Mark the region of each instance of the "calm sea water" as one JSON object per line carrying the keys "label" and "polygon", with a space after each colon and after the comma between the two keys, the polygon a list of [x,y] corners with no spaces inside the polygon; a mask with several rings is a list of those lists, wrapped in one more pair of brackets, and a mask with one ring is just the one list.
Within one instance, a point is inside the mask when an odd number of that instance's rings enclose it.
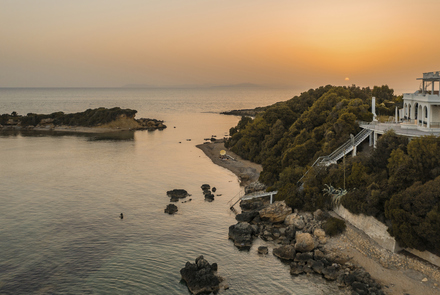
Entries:
{"label": "calm sea water", "polygon": [[[0,113],[49,113],[57,111],[76,112],[89,108],[118,106],[138,110],[137,117],[163,119],[168,128],[162,131],[123,133],[119,138],[67,134],[53,135],[38,133],[0,134],[0,294],[189,294],[185,285],[180,282],[180,269],[201,254],[211,263],[218,262],[219,274],[227,279],[230,289],[223,294],[333,294],[338,292],[337,287],[315,276],[291,277],[289,267],[271,255],[259,257],[256,248],[264,243],[272,249],[275,245],[258,240],[249,251],[238,251],[227,237],[228,227],[236,222],[227,202],[242,190],[234,174],[212,163],[195,145],[212,135],[223,136],[238,122],[239,117],[219,115],[219,111],[268,105],[277,101],[286,100],[297,94],[289,90],[217,89],[148,90],[144,89],[0,89]],[[179,212],[172,216],[162,212],[169,202],[166,191],[175,188],[186,189],[191,195],[192,202],[177,203]],[[205,202],[200,187],[204,182],[216,187],[218,196],[213,203]],[[119,219],[120,212],[124,212],[124,220]]]}

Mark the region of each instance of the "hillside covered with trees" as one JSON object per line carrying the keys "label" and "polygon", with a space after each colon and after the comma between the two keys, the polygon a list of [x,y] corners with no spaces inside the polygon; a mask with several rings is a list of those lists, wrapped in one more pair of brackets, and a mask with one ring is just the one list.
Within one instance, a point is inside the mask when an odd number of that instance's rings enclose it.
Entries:
{"label": "hillside covered with trees", "polygon": [[348,192],[341,200],[344,207],[356,214],[362,213],[376,217],[389,226],[389,231],[397,240],[401,246],[440,253],[440,138],[429,136],[414,139],[409,142],[407,138],[389,132],[379,138],[376,149],[367,149],[358,153],[356,157],[347,157],[345,166],[341,163],[323,167],[314,167],[298,184],[299,180],[319,156],[328,155],[354,135],[360,131],[358,121],[372,121],[371,97],[375,95],[378,106],[376,110],[379,115],[393,115],[395,106],[401,103],[401,97],[394,95],[394,91],[387,86],[370,88],[348,87],[337,87],[328,85],[307,91],[284,102],[280,102],[266,108],[254,118],[242,117],[238,125],[230,130],[230,138],[225,145],[243,158],[262,164],[263,170],[259,180],[269,186],[268,190],[278,190],[277,199],[286,201],[289,206],[302,210],[310,211],[320,208],[329,210],[332,206],[331,197],[323,191],[329,184],[337,188],[345,187]]}
{"label": "hillside covered with trees", "polygon": [[88,109],[83,112],[72,113],[56,112],[49,114],[43,114],[29,113],[24,116],[13,112],[10,114],[4,114],[0,115],[0,128],[30,128],[50,125],[55,126],[93,127],[105,126],[110,127],[118,127],[118,123],[124,125],[128,122],[132,129],[162,129],[166,128],[162,121],[154,119],[147,119],[143,118],[135,120],[136,110],[128,109],[122,109],[118,107],[108,108],[101,107],[94,109]]}

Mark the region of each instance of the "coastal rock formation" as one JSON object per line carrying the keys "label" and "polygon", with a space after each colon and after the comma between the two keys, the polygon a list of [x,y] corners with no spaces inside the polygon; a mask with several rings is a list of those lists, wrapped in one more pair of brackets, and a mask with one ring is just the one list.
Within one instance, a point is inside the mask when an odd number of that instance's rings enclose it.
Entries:
{"label": "coastal rock formation", "polygon": [[241,208],[243,212],[253,210],[258,210],[258,211],[266,207],[267,206],[263,200],[259,199],[251,199],[249,200],[242,200],[240,203],[240,208]]}
{"label": "coastal rock formation", "polygon": [[218,292],[220,287],[220,283],[224,280],[222,278],[216,275],[216,272],[218,267],[216,263],[209,264],[207,260],[201,255],[196,259],[194,263],[187,262],[184,268],[183,267],[180,271],[182,278],[186,283],[188,288],[192,294],[209,294],[212,292]]}
{"label": "coastal rock formation", "polygon": [[[341,288],[345,287],[353,289],[353,294],[384,294],[379,283],[374,282],[364,270],[351,264],[348,256],[329,251],[323,246],[327,241],[328,237],[322,228],[322,224],[328,221],[328,213],[318,210],[313,213],[303,212],[285,210],[279,205],[269,205],[257,212],[254,208],[266,204],[262,201],[254,199],[240,204],[243,213],[236,215],[238,223],[229,228],[229,237],[234,240],[234,245],[241,249],[250,248],[254,237],[258,236],[265,241],[270,241],[280,245],[272,250],[273,255],[285,261],[291,261],[290,268],[291,275],[312,274],[319,275],[330,281],[336,281]],[[265,245],[258,248],[258,253],[265,253]],[[276,206],[280,206],[279,210],[273,210]],[[283,212],[279,214],[272,213],[276,211]],[[255,217],[255,212],[259,213]]]}
{"label": "coastal rock formation", "polygon": [[245,194],[250,194],[255,192],[262,191],[266,190],[266,185],[257,181],[251,183],[245,187]]}
{"label": "coastal rock formation", "polygon": [[313,237],[308,233],[296,232],[296,238],[295,236],[296,241],[295,245],[295,249],[300,252],[308,252],[312,251],[315,247],[315,245]]}
{"label": "coastal rock formation", "polygon": [[284,201],[280,201],[282,202],[276,202],[263,209],[259,211],[259,214],[262,220],[267,220],[273,223],[277,223],[284,222],[285,218],[292,212],[292,209],[286,205]]}
{"label": "coastal rock formation", "polygon": [[189,195],[187,191],[183,189],[176,189],[168,191],[167,192],[167,196],[171,198],[170,201],[172,202],[176,202],[180,200],[178,199],[185,198]]}
{"label": "coastal rock formation", "polygon": [[235,217],[238,222],[247,222],[249,223],[253,221],[255,217],[259,216],[259,212],[257,211],[247,211],[249,212],[244,212],[236,215]]}
{"label": "coastal rock formation", "polygon": [[176,213],[178,210],[177,206],[173,204],[169,204],[169,206],[168,204],[164,211],[164,213],[167,213],[171,215],[172,214]]}
{"label": "coastal rock formation", "polygon": [[296,254],[295,247],[291,245],[285,245],[278,248],[273,249],[273,255],[281,259],[286,260],[294,260]]}
{"label": "coastal rock formation", "polygon": [[240,222],[235,225],[230,226],[229,229],[229,238],[233,240],[236,247],[240,249],[249,249],[252,245],[253,239],[256,232],[255,228],[253,226],[246,222]]}

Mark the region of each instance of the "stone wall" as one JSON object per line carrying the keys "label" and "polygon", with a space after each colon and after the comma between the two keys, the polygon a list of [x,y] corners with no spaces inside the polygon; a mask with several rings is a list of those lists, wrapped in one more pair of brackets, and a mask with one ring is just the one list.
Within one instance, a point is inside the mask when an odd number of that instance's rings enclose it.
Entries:
{"label": "stone wall", "polygon": [[344,207],[341,205],[338,207],[334,208],[334,212],[357,228],[361,230],[382,247],[392,252],[396,252],[400,250],[395,240],[387,231],[387,226],[382,223],[375,218],[371,216],[366,216],[362,214],[356,215],[351,213]]}
{"label": "stone wall", "polygon": [[[393,253],[395,253],[401,250],[394,238],[387,232],[387,226],[382,223],[372,216],[366,216],[362,214],[357,215],[353,214],[341,205],[333,210],[334,212],[347,221],[355,227],[363,232],[381,247]],[[437,256],[427,251],[422,252],[414,249],[405,249],[406,251],[415,255],[439,267],[440,267],[440,257]],[[420,266],[415,266],[417,260],[411,262],[407,261],[404,263],[413,265],[411,268],[419,270]],[[377,250],[370,250],[382,253],[380,256],[384,259],[384,252]],[[397,256],[392,259],[397,259]],[[387,257],[391,257],[389,254]],[[392,263],[392,261],[386,263]]]}
{"label": "stone wall", "polygon": [[347,226],[344,236],[349,239],[356,250],[357,250],[365,256],[372,258],[380,263],[384,268],[399,269],[412,269],[424,274],[427,277],[440,282],[440,272],[437,266],[429,264],[418,259],[395,253],[380,247],[373,241],[367,237],[362,231],[358,230],[351,226]]}

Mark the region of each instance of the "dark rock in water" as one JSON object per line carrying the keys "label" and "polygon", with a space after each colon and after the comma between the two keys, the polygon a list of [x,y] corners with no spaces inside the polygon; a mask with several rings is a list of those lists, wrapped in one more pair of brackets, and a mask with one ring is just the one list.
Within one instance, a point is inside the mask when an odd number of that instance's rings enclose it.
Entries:
{"label": "dark rock in water", "polygon": [[229,228],[229,234],[228,234],[230,239],[234,240],[234,244],[237,248],[242,249],[248,249],[252,246],[253,236],[255,234],[255,230],[254,229],[249,223],[245,222],[241,222],[231,226]]}
{"label": "dark rock in water", "polygon": [[208,184],[203,184],[201,187],[201,188],[203,191],[208,190],[210,190],[210,185]]}
{"label": "dark rock in water", "polygon": [[164,211],[165,213],[172,214],[176,213],[178,210],[177,206],[173,204],[169,204],[169,206],[168,204]]}
{"label": "dark rock in water", "polygon": [[304,272],[303,267],[304,266],[297,263],[298,262],[293,262],[292,264],[291,262],[290,269],[290,274],[293,275],[298,275],[303,273]]}
{"label": "dark rock in water", "polygon": [[273,255],[274,255],[279,258],[285,260],[294,260],[296,255],[295,247],[292,245],[285,245],[278,248],[273,249]]}
{"label": "dark rock in water", "polygon": [[237,214],[236,217],[235,217],[238,222],[249,222],[249,223],[257,216],[259,216],[259,212],[257,211],[250,211],[248,212],[244,212],[240,214]]}
{"label": "dark rock in water", "polygon": [[216,190],[216,187],[213,187],[212,189],[212,193],[213,191],[215,194]]}
{"label": "dark rock in water", "polygon": [[205,194],[205,201],[212,202],[214,199],[214,195],[210,193],[209,194]]}
{"label": "dark rock in water", "polygon": [[215,274],[218,267],[216,263],[210,265],[207,260],[205,260],[203,256],[200,256],[196,259],[194,264],[189,262],[186,263],[185,267],[180,270],[182,278],[186,283],[188,288],[192,294],[208,294],[212,292],[216,292],[219,290],[219,286],[223,279]]}
{"label": "dark rock in water", "polygon": [[190,195],[188,193],[186,190],[182,189],[173,189],[175,190],[167,191],[167,196],[171,198],[171,202],[177,202],[180,198],[184,198]]}
{"label": "dark rock in water", "polygon": [[266,246],[259,246],[258,249],[258,253],[261,254],[268,254],[268,247]]}

